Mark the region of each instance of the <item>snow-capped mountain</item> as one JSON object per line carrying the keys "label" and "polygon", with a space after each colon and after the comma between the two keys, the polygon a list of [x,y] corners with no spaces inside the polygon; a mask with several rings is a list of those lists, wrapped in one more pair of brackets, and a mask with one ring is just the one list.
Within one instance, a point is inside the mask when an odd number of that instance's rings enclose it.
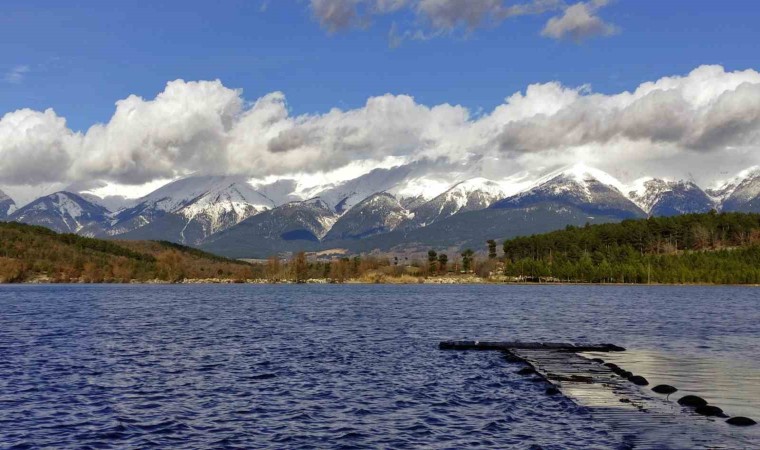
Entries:
{"label": "snow-capped mountain", "polygon": [[234,225],[251,216],[276,206],[275,202],[255,189],[242,177],[207,176],[209,177],[190,177],[167,184],[145,197],[139,199],[136,205],[114,214],[109,234],[118,235],[129,233],[129,238],[145,238],[164,234],[164,239],[189,244],[196,244],[210,235]]}
{"label": "snow-capped mountain", "polygon": [[339,216],[329,205],[319,198],[304,201],[288,203],[253,216],[228,229],[211,236],[201,247],[209,251],[236,257],[244,257],[252,255],[265,256],[291,250],[308,250],[316,246],[337,221]]}
{"label": "snow-capped mountain", "polygon": [[709,195],[693,182],[687,181],[674,181],[652,178],[645,178],[635,181],[629,192],[629,198],[650,216],[670,216],[682,214],[708,212],[718,205]]}
{"label": "snow-capped mountain", "polygon": [[359,239],[373,235],[392,231],[403,221],[409,217],[409,213],[392,194],[385,193],[377,193],[363,200],[340,217],[325,236],[323,240]]}
{"label": "snow-capped mountain", "polygon": [[[496,181],[476,177],[451,185],[445,181],[447,174],[440,171],[426,172],[427,167],[400,166],[387,169],[377,169],[349,181],[303,189],[293,178],[253,183],[244,177],[194,176],[172,182],[137,200],[132,200],[129,207],[112,214],[87,192],[81,195],[65,191],[43,197],[13,212],[7,219],[46,226],[55,230],[93,236],[111,236],[121,239],[168,240],[196,246],[230,256],[262,256],[289,251],[326,249],[336,245],[354,249],[392,248],[414,238],[419,243],[462,245],[470,239],[497,238],[549,230],[569,224],[607,222],[633,218],[709,211],[713,208],[728,211],[760,212],[760,168],[756,167],[744,171],[716,189],[704,191],[693,182],[643,178],[628,187],[601,170],[578,164],[555,171],[532,182],[526,172]],[[4,211],[13,211],[13,201],[0,192],[0,221]],[[322,194],[309,200],[300,200],[312,191]],[[461,172],[451,172],[450,178],[461,176]],[[510,223],[492,223],[505,220]]]}
{"label": "snow-capped mountain", "polygon": [[4,220],[17,209],[14,201],[0,189],[0,220]]}
{"label": "snow-capped mountain", "polygon": [[354,179],[328,187],[310,191],[308,193],[321,199],[341,215],[365,199],[376,193],[384,192],[405,182],[411,171],[408,166],[398,166],[387,169],[376,169]]}
{"label": "snow-capped mountain", "polygon": [[760,167],[756,166],[744,171],[724,185],[723,187],[714,193],[723,197],[721,205],[722,211],[760,212]]}
{"label": "snow-capped mountain", "polygon": [[108,223],[108,217],[109,211],[101,206],[90,202],[76,194],[61,191],[38,199],[17,210],[9,216],[8,220],[34,225],[44,226],[58,232],[65,233],[75,233],[86,236],[95,236],[101,234]]}
{"label": "snow-capped mountain", "polygon": [[486,208],[499,199],[504,198],[505,194],[499,183],[483,178],[473,178],[456,184],[448,190],[429,201],[418,206],[412,210],[412,216],[402,225],[406,228],[414,228],[423,227],[458,213],[477,210]]}
{"label": "snow-capped mountain", "polygon": [[626,188],[617,180],[605,172],[580,164],[554,172],[538,180],[533,186],[522,192],[492,204],[490,208],[521,208],[538,204],[553,203],[577,208],[589,215],[600,215],[620,218],[621,219],[642,217],[646,215],[641,209],[624,194]]}

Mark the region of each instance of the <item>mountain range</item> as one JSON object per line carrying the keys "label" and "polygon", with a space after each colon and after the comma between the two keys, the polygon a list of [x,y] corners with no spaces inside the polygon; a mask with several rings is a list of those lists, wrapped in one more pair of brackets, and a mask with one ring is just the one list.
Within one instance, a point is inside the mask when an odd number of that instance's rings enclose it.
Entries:
{"label": "mountain range", "polygon": [[338,250],[343,253],[379,251],[426,251],[429,247],[458,249],[469,247],[479,249],[487,239],[500,239],[589,223],[614,222],[627,219],[705,212],[712,210],[760,212],[760,167],[747,169],[715,189],[703,189],[692,181],[645,178],[626,186],[606,172],[579,164],[549,173],[516,191],[503,182],[481,178],[455,181],[442,192],[408,166],[374,170],[353,180],[300,190],[296,180],[281,180],[268,184],[254,184],[242,176],[194,176],[174,181],[116,211],[110,211],[89,192],[56,192],[19,207],[0,190],[0,220],[46,226],[56,231],[96,237],[163,240],[185,244],[230,257],[261,258],[272,254],[300,250],[315,251]]}

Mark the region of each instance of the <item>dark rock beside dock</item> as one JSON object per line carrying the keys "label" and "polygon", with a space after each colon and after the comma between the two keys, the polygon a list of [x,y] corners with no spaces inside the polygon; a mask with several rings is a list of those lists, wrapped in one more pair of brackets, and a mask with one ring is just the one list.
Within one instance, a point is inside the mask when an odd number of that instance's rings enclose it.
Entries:
{"label": "dark rock beside dock", "polygon": [[726,419],[726,423],[737,426],[749,426],[756,425],[757,422],[749,418],[745,417],[737,416],[738,417],[733,417],[727,420]]}
{"label": "dark rock beside dock", "polygon": [[700,397],[692,395],[687,395],[678,400],[678,403],[683,406],[695,408],[701,407],[707,405],[707,401]]}

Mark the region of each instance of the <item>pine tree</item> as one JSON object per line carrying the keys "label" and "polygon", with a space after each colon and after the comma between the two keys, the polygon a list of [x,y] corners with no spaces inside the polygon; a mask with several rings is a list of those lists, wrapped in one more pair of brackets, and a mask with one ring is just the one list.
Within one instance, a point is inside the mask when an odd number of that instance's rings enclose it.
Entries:
{"label": "pine tree", "polygon": [[437,253],[433,250],[429,250],[428,253],[428,269],[430,273],[434,273],[436,270],[437,257]]}
{"label": "pine tree", "polygon": [[467,249],[461,254],[462,258],[462,263],[464,273],[468,273],[472,270],[472,266],[474,251],[470,249]]}
{"label": "pine tree", "polygon": [[438,256],[438,269],[440,273],[445,273],[447,269],[448,259],[447,255],[442,253]]}
{"label": "pine tree", "polygon": [[489,259],[496,259],[497,257],[497,252],[496,247],[497,249],[497,244],[495,240],[492,239],[487,241],[488,249],[488,255]]}

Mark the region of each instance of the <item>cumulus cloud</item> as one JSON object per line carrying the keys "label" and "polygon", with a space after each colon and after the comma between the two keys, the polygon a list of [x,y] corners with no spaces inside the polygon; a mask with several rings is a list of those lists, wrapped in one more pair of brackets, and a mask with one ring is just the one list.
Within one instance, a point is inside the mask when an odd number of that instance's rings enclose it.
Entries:
{"label": "cumulus cloud", "polygon": [[757,145],[760,126],[760,108],[756,107],[760,94],[760,74],[753,70],[729,73],[719,66],[702,66],[685,77],[667,77],[652,83],[645,83],[632,93],[625,92],[617,95],[588,94],[577,98],[551,114],[540,114],[506,123],[495,141],[501,149],[522,152],[535,152],[588,145],[608,145],[613,143],[642,141],[654,144],[669,144],[681,149],[707,152],[718,151],[727,147]]}
{"label": "cumulus cloud", "polygon": [[73,155],[77,148],[76,135],[66,127],[66,120],[60,117],[51,109],[41,112],[28,109],[21,109],[4,115],[0,120],[0,180],[10,184],[33,184],[59,180],[63,175],[60,170],[65,170],[71,164]]}
{"label": "cumulus cloud", "polygon": [[390,94],[369,98],[363,106],[350,110],[334,109],[322,114],[291,115],[284,93],[274,92],[248,103],[240,90],[227,88],[218,81],[171,81],[153,100],[132,96],[119,101],[109,122],[94,125],[85,132],[73,132],[53,110],[39,111],[24,109],[5,114],[0,120],[0,185],[20,185],[80,182],[95,179],[124,184],[138,184],[192,174],[237,174],[266,179],[364,170],[384,164],[440,160],[472,175],[505,176],[526,170],[539,172],[549,164],[570,163],[580,159],[606,169],[660,168],[678,172],[702,170],[709,177],[717,160],[727,164],[760,164],[760,73],[754,70],[728,72],[719,66],[701,66],[685,76],[673,76],[642,84],[633,91],[609,95],[594,93],[590,86],[569,87],[557,82],[530,85],[523,91],[512,94],[490,113],[474,116],[463,106],[445,104],[428,106],[417,103],[412,96]]}
{"label": "cumulus cloud", "polygon": [[606,5],[608,0],[594,0],[586,3],[578,3],[567,7],[561,15],[550,19],[546,24],[541,33],[543,36],[556,39],[570,39],[576,41],[580,41],[595,36],[608,36],[620,32],[617,26],[607,23],[596,15],[598,9]]}
{"label": "cumulus cloud", "polygon": [[219,80],[213,81],[188,82],[177,80],[167,84],[165,90],[152,100],[146,100],[133,95],[116,103],[116,110],[109,123],[95,125],[80,137],[79,152],[87,157],[77,158],[71,169],[72,177],[79,178],[87,175],[107,178],[129,183],[141,183],[160,177],[170,176],[176,172],[197,170],[226,171],[225,150],[228,145],[230,131],[237,122],[243,107],[243,101],[240,91],[224,87]]}

